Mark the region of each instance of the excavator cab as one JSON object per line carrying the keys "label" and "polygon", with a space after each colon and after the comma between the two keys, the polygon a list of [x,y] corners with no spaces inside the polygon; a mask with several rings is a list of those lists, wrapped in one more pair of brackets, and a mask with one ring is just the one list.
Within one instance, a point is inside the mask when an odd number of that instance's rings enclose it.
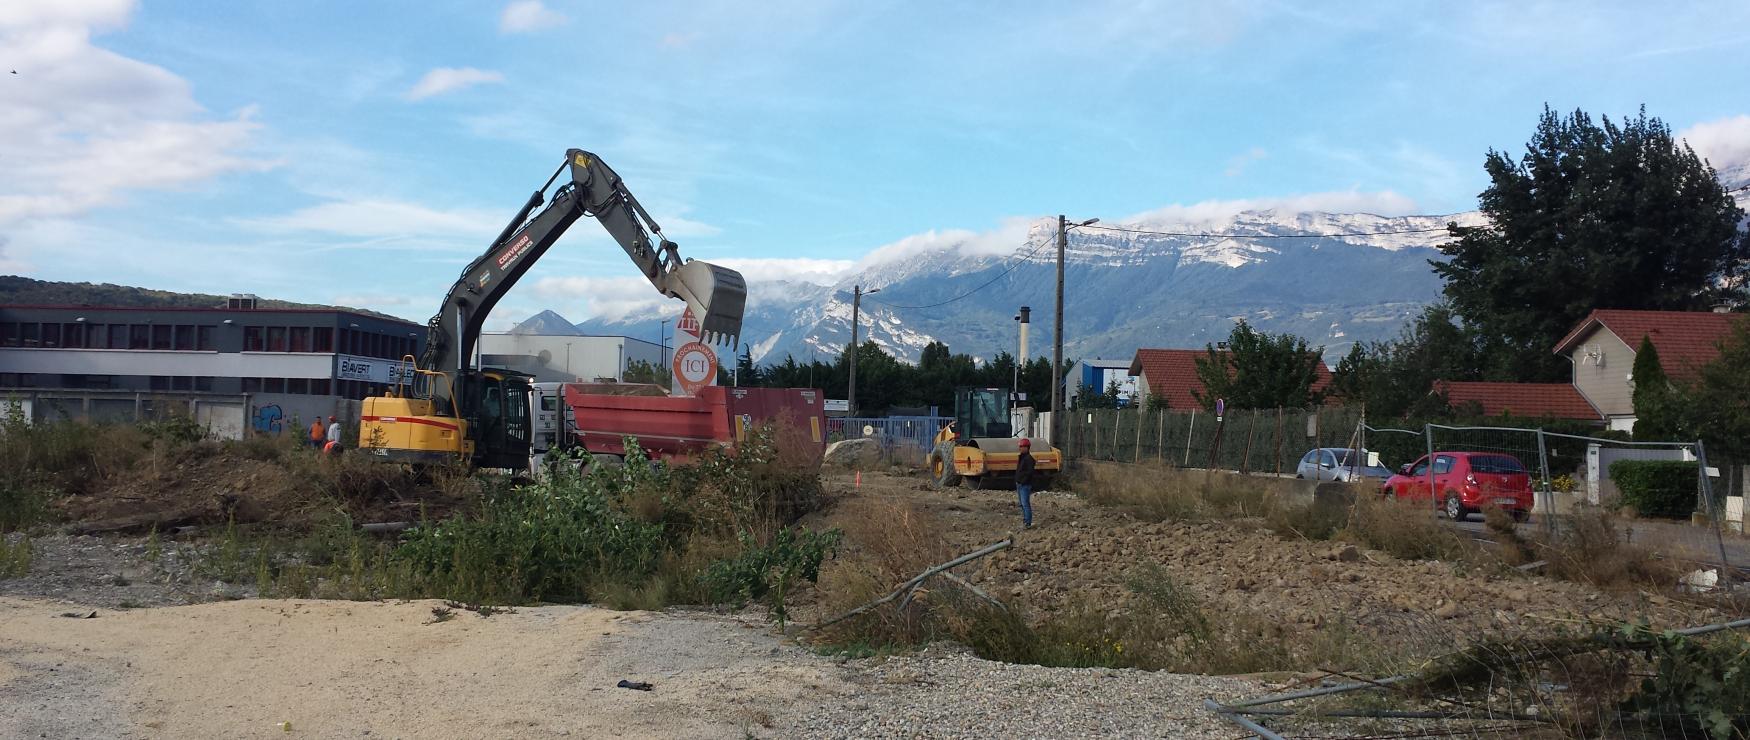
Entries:
{"label": "excavator cab", "polygon": [[529,466],[532,428],[529,402],[532,376],[507,370],[489,368],[468,373],[459,389],[458,405],[463,419],[468,422],[468,438],[473,444],[475,461],[478,466],[488,468],[525,469]]}

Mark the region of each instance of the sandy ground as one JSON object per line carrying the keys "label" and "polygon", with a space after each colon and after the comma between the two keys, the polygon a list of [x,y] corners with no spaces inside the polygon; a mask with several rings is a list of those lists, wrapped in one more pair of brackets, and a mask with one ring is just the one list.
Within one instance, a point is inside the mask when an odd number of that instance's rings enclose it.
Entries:
{"label": "sandy ground", "polygon": [[[67,618],[62,613],[91,613],[64,602],[0,598],[0,683],[15,700],[0,701],[0,737],[287,737],[286,721],[294,735],[309,737],[714,737],[741,736],[773,721],[760,707],[785,707],[793,711],[846,695],[852,688],[834,675],[832,660],[780,643],[757,623],[707,615],[670,616],[579,607],[524,608],[486,618],[460,610],[448,621],[432,622],[433,601],[391,603],[251,600],[125,611],[99,610],[96,619]],[[653,683],[650,693],[614,687],[621,678]]]}

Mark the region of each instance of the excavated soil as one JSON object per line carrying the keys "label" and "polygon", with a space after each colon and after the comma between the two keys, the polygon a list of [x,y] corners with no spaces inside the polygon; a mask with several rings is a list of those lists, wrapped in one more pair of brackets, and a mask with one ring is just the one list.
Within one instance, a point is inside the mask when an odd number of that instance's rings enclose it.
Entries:
{"label": "excavated soil", "polygon": [[1022,531],[1013,492],[934,488],[922,477],[864,472],[859,487],[850,475],[829,480],[839,504],[804,521],[811,526],[838,526],[865,509],[845,504],[859,498],[907,502],[941,522],[954,552],[969,552],[1013,534],[1015,545],[956,571],[993,595],[1023,606],[1036,620],[1090,605],[1119,610],[1133,597],[1124,581],[1140,567],[1158,567],[1210,604],[1257,613],[1294,630],[1340,627],[1354,630],[1361,637],[1423,656],[1447,652],[1484,635],[1503,636],[1573,627],[1591,620],[1649,619],[1656,625],[1710,624],[1730,617],[1711,603],[1686,599],[1673,589],[1661,594],[1642,591],[1610,593],[1579,584],[1503,569],[1467,569],[1450,562],[1401,560],[1387,553],[1330,542],[1283,539],[1257,521],[1146,522],[1064,492],[1036,492],[1033,497],[1035,528]]}

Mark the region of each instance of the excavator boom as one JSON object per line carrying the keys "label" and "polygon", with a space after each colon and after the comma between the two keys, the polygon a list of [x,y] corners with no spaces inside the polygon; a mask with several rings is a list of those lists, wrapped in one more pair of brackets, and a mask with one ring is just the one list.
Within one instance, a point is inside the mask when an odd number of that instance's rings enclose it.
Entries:
{"label": "excavator boom", "polygon": [[[422,369],[447,373],[468,372],[475,346],[490,310],[579,217],[589,214],[599,221],[661,294],[682,299],[700,320],[705,341],[732,345],[738,343],[746,297],[746,282],[738,272],[705,262],[680,259],[677,245],[662,236],[661,230],[612,169],[595,154],[572,148],[557,171],[526,203],[482,256],[473,261],[451,288],[440,311],[429,323],[428,341],[420,364]],[[566,173],[570,175],[541,209],[548,189]],[[434,386],[434,396],[445,392]]]}

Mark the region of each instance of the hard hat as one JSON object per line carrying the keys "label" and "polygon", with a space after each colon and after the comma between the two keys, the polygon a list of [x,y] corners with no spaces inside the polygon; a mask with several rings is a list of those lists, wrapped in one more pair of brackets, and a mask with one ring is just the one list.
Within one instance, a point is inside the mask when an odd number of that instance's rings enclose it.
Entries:
{"label": "hard hat", "polygon": [[1018,445],[1023,448],[1030,448],[1031,444],[1029,438],[1023,438],[1019,440]]}

